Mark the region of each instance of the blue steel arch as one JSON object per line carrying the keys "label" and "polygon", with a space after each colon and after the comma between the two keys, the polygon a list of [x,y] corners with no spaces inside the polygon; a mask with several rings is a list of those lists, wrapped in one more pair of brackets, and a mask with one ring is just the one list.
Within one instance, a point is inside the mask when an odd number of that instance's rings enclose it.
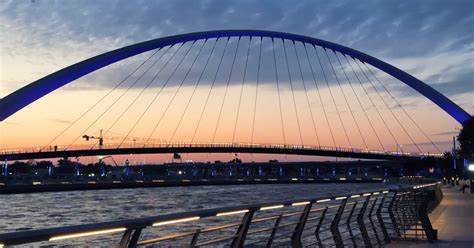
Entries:
{"label": "blue steel arch", "polygon": [[151,50],[179,43],[204,39],[247,36],[275,38],[290,40],[309,44],[333,50],[352,57],[369,64],[389,74],[411,87],[436,104],[461,124],[470,119],[471,115],[446,97],[425,83],[409,74],[391,65],[376,58],[359,51],[332,42],[310,37],[282,32],[255,30],[220,30],[216,31],[212,31],[191,33],[165,37],[147,41],[128,46],[104,53],[77,63],[46,76],[23,87],[0,100],[0,121],[2,121],[23,108],[40,98],[70,82],[96,70],[119,61]]}

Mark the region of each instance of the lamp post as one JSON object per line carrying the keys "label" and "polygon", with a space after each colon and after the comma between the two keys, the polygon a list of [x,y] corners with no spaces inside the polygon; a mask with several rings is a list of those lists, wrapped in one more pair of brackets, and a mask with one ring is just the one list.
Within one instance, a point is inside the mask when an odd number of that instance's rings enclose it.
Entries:
{"label": "lamp post", "polygon": [[474,193],[474,185],[473,180],[474,182],[472,175],[474,172],[474,162],[473,164],[469,164],[468,169],[469,176],[470,186],[470,193]]}

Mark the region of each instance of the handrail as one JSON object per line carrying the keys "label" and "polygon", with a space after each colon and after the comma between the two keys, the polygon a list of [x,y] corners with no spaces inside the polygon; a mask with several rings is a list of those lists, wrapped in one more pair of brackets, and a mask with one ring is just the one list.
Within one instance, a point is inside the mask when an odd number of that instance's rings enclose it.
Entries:
{"label": "handrail", "polygon": [[[271,212],[276,210],[285,209],[290,207],[307,206],[303,212],[299,208],[297,211],[302,217],[305,212],[310,213],[311,209],[309,206],[318,204],[325,207],[318,209],[313,209],[316,212],[326,211],[329,207],[335,207],[327,204],[335,202],[339,203],[351,200],[351,204],[359,204],[361,199],[368,199],[372,197],[380,197],[385,198],[387,194],[391,194],[395,195],[400,192],[416,192],[421,191],[428,187],[436,186],[440,183],[431,183],[411,187],[371,192],[362,192],[345,195],[322,196],[315,198],[305,198],[290,200],[269,202],[258,204],[252,204],[186,212],[132,219],[114,221],[90,224],[34,230],[0,234],[0,247],[10,245],[14,245],[45,241],[57,241],[76,238],[122,232],[128,238],[130,231],[136,231],[141,230],[147,227],[168,226],[174,224],[195,221],[211,217],[216,217],[232,215],[238,215],[253,216],[253,213]],[[262,218],[256,218],[253,222],[251,217],[248,223],[254,223],[278,219],[285,217],[281,214],[271,216],[265,216]],[[244,225],[245,219],[242,222],[227,224],[228,228]],[[339,208],[340,214],[344,213],[344,205],[339,204]],[[291,224],[298,224],[307,221],[308,213],[305,219]],[[273,227],[268,230],[283,228],[284,224],[279,227]],[[199,232],[204,232],[214,229],[210,227]],[[291,213],[287,213],[287,217],[298,214]],[[219,227],[215,227],[215,230],[222,230]]]}
{"label": "handrail", "polygon": [[45,148],[34,147],[24,148],[11,148],[0,150],[0,155],[8,155],[32,153],[45,152],[53,152],[82,150],[116,149],[120,148],[124,149],[129,148],[180,148],[184,147],[205,148],[260,148],[283,149],[306,150],[318,150],[348,152],[371,154],[405,156],[422,156],[443,157],[444,155],[440,153],[416,153],[396,151],[360,149],[361,148],[343,147],[317,146],[292,144],[258,143],[259,144],[249,143],[183,143],[152,143],[132,142],[134,143],[113,144],[115,143],[106,144],[102,147],[87,145],[63,146],[60,145],[55,148],[51,147]]}

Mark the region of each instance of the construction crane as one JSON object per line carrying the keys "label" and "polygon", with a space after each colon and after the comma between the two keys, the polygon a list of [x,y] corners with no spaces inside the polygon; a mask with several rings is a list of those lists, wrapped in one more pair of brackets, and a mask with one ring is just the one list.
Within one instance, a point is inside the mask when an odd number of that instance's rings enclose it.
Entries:
{"label": "construction crane", "polygon": [[89,141],[89,139],[98,139],[99,141],[99,149],[102,149],[103,145],[103,141],[104,141],[102,133],[103,131],[101,128],[100,132],[100,136],[98,137],[86,135],[84,135],[81,137],[86,139],[86,141]]}
{"label": "construction crane", "polygon": [[129,140],[134,142],[134,148],[135,146],[135,142],[138,141],[156,141],[161,142],[164,140],[158,139],[154,139],[152,138],[148,139],[136,137],[121,137],[107,136],[103,136],[103,131],[101,128],[100,133],[101,134],[97,137],[98,136],[86,135],[86,134],[81,137],[87,140],[85,141],[89,141],[91,139],[95,139],[99,141],[99,149],[102,149],[104,145],[104,139],[111,140]]}

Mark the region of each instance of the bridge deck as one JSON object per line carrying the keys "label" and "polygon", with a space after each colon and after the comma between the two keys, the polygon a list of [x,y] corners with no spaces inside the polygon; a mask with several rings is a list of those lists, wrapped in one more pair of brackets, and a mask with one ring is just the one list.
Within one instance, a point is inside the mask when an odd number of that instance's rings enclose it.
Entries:
{"label": "bridge deck", "polygon": [[433,225],[433,228],[438,230],[438,241],[434,243],[429,243],[424,241],[416,242],[402,241],[394,242],[387,246],[390,248],[397,248],[401,247],[405,248],[424,247],[443,247],[470,248],[474,247],[474,230],[473,226],[474,222],[474,194],[466,193],[470,190],[467,188],[465,194],[459,191],[459,187],[453,187],[448,186],[443,188],[444,198],[440,204],[429,216]]}
{"label": "bridge deck", "polygon": [[157,146],[127,147],[98,149],[86,148],[82,147],[78,149],[52,150],[43,151],[39,150],[31,150],[27,151],[23,150],[0,151],[0,161],[9,160],[16,160],[39,159],[88,156],[109,155],[144,154],[175,153],[249,153],[272,154],[304,155],[307,156],[325,156],[367,159],[390,160],[419,160],[425,157],[442,157],[442,154],[425,154],[403,153],[387,151],[373,151],[349,148],[318,147],[294,145],[268,145],[246,144],[163,144]]}

